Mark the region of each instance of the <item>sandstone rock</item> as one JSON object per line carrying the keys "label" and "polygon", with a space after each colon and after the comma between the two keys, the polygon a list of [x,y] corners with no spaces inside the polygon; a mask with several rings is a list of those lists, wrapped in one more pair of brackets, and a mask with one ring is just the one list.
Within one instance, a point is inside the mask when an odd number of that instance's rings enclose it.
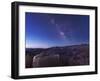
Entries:
{"label": "sandstone rock", "polygon": [[59,54],[55,54],[49,55],[51,54],[47,55],[46,55],[42,53],[43,54],[39,54],[33,57],[33,67],[44,67],[57,66],[59,65]]}

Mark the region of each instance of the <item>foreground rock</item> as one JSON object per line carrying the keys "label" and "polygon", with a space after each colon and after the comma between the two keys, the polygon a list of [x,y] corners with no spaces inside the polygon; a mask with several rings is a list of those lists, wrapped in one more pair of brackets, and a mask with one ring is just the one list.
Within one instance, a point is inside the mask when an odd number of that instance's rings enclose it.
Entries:
{"label": "foreground rock", "polygon": [[33,57],[33,67],[44,67],[57,66],[59,65],[59,55],[57,54],[53,54],[53,55],[41,53],[42,54],[39,54]]}

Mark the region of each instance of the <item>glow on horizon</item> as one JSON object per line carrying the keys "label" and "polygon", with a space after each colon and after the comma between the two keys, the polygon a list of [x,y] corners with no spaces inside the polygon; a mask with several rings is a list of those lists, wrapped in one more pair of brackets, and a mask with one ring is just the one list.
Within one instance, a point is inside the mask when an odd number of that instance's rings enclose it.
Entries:
{"label": "glow on horizon", "polygon": [[55,46],[51,45],[50,45],[46,43],[33,42],[27,42],[26,44],[26,48],[44,48],[57,47],[66,46],[77,45],[86,44],[90,44],[85,42],[81,43],[74,44],[72,43],[68,44],[64,45],[66,44],[58,45],[53,45]]}
{"label": "glow on horizon", "polygon": [[33,43],[35,44],[26,44],[26,48],[48,48],[49,46],[45,44],[39,44]]}

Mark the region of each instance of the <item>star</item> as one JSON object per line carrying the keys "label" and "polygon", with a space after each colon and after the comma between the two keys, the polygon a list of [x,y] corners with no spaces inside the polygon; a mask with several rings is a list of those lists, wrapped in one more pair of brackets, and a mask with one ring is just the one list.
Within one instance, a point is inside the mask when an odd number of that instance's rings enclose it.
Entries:
{"label": "star", "polygon": [[64,36],[64,32],[61,31],[60,33],[63,37]]}
{"label": "star", "polygon": [[53,19],[51,19],[51,23],[54,24],[55,24],[55,20]]}
{"label": "star", "polygon": [[65,39],[66,37],[64,32],[61,31],[59,32],[61,36]]}

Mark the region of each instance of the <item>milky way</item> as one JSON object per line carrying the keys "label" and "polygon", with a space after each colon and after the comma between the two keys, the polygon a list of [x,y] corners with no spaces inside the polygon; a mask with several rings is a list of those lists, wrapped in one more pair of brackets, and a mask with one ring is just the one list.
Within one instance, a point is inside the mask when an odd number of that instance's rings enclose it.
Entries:
{"label": "milky way", "polygon": [[76,15],[64,14],[66,15],[62,14],[53,14],[35,13],[31,13],[27,12],[25,16],[25,27],[26,31],[25,29],[26,44],[26,48],[45,48],[57,46],[61,46],[74,45],[78,44],[89,43],[89,16],[87,15]]}
{"label": "milky way", "polygon": [[51,24],[53,24],[57,29],[59,35],[64,39],[66,39],[65,33],[62,31],[60,25],[56,23],[55,19],[51,19],[50,22],[51,20]]}

